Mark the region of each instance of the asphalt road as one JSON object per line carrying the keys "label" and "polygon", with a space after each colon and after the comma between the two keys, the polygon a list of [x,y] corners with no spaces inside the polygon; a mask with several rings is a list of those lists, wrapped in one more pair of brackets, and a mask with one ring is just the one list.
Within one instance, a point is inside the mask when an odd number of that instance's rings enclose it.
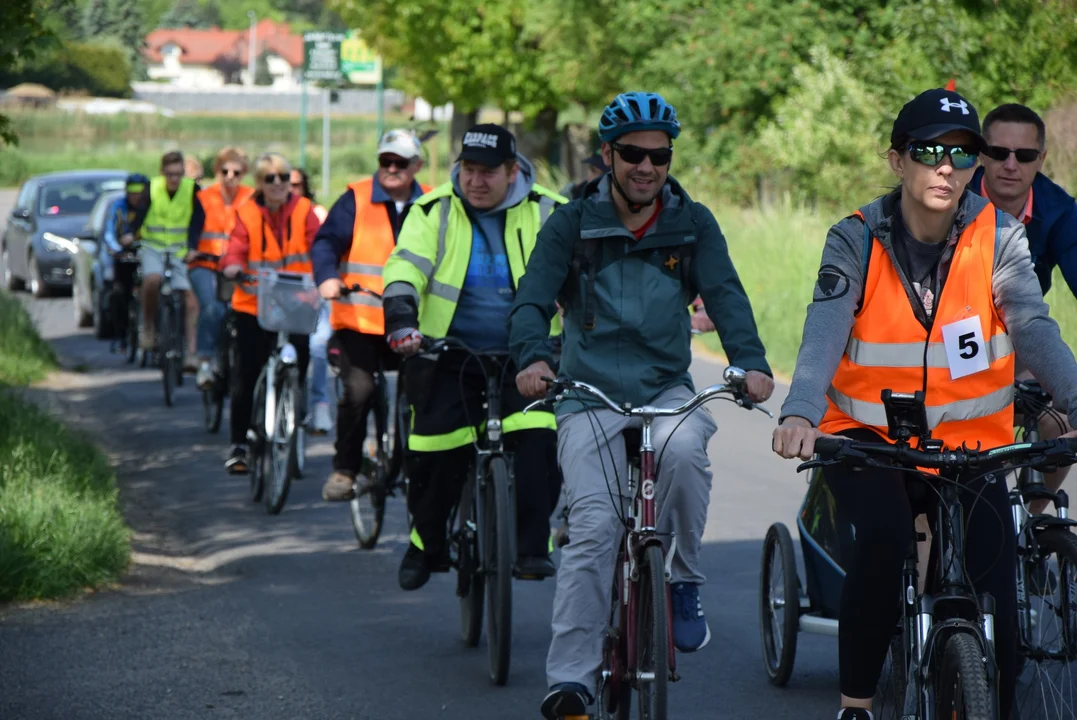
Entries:
{"label": "asphalt road", "polygon": [[[453,575],[436,576],[421,592],[403,593],[396,585],[396,570],[408,538],[402,500],[390,506],[387,531],[375,552],[358,550],[345,506],[321,502],[319,487],[330,468],[331,444],[324,439],[310,445],[307,478],[294,485],[286,509],[275,518],[247,499],[245,478],[231,478],[222,470],[226,436],[209,436],[202,430],[200,400],[189,381],[180,391],[175,408],[165,408],[157,371],[132,369],[84,330],[75,329],[69,297],[35,302],[21,295],[43,333],[55,345],[66,367],[84,370],[65,375],[35,394],[95,436],[116,464],[124,510],[135,533],[133,569],[119,586],[69,603],[0,607],[0,719],[212,718],[409,720],[435,718],[482,720],[539,717],[537,707],[544,693],[553,581],[515,584],[512,670],[507,688],[492,687],[487,677],[485,644],[471,651],[460,644]],[[720,427],[710,449],[715,476],[703,560],[708,582],[701,593],[714,638],[703,652],[678,658],[683,679],[671,688],[672,717],[829,717],[837,708],[836,640],[801,635],[796,670],[788,689],[770,687],[761,660],[757,604],[762,537],[774,520],[793,526],[806,483],[769,451],[771,419],[718,402],[712,408]],[[722,366],[698,358],[692,370],[700,386],[719,381]],[[13,194],[0,191],[0,215],[6,218]],[[769,407],[780,407],[781,389]]]}

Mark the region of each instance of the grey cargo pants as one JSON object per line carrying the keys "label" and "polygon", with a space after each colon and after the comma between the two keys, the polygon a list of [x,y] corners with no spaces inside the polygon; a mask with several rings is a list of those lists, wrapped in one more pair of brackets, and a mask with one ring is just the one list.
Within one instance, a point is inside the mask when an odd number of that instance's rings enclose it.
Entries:
{"label": "grey cargo pants", "polygon": [[[610,491],[627,509],[627,458],[622,433],[628,427],[641,427],[641,421],[624,417],[604,409],[558,417],[558,454],[569,511],[569,544],[563,550],[556,583],[552,625],[553,637],[547,659],[547,675],[549,687],[565,682],[582,683],[594,694],[604,635],[609,618],[615,556],[623,531]],[[698,559],[707,515],[712,479],[706,446],[718,428],[709,413],[701,407],[687,417],[658,418],[652,426],[652,439],[658,462],[656,495],[659,533],[676,533],[676,553],[672,565],[672,581],[702,584],[706,578],[700,573]],[[684,386],[663,391],[651,404],[660,407],[676,407],[694,395]]]}

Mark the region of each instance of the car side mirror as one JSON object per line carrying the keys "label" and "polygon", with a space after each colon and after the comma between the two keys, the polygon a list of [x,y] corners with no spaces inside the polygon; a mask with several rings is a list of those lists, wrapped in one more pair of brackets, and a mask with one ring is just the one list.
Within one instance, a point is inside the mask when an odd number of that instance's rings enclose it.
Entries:
{"label": "car side mirror", "polygon": [[31,214],[28,209],[15,209],[12,213],[13,217],[21,219],[30,219]]}

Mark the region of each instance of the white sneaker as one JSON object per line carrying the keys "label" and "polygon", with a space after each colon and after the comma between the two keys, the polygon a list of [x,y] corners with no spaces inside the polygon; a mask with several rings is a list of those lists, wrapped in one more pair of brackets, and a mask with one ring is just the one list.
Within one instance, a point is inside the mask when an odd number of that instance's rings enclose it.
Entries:
{"label": "white sneaker", "polygon": [[198,368],[196,378],[196,384],[199,389],[206,390],[210,389],[213,385],[215,377],[211,363],[203,359]]}
{"label": "white sneaker", "polygon": [[329,404],[325,402],[320,402],[315,404],[313,416],[313,425],[312,432],[316,434],[327,434],[333,429],[333,423],[330,411]]}

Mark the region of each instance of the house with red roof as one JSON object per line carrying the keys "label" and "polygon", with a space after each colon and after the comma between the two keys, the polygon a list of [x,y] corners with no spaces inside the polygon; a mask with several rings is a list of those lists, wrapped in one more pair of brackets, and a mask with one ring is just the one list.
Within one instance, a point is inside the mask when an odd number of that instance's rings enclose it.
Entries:
{"label": "house with red roof", "polygon": [[[217,88],[227,84],[254,84],[247,72],[250,43],[250,30],[167,28],[153,31],[146,38],[144,53],[149,79],[188,88]],[[255,26],[254,57],[265,53],[273,86],[282,89],[298,88],[304,53],[303,36],[292,34],[288,24],[264,19]]]}

